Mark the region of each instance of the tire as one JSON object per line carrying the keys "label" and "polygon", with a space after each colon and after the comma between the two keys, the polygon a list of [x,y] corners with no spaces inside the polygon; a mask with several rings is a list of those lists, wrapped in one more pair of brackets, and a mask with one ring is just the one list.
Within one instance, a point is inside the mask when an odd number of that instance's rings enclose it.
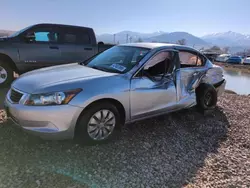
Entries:
{"label": "tire", "polygon": [[10,85],[14,78],[13,71],[13,70],[8,64],[8,62],[4,62],[0,60],[0,87],[5,87]]}
{"label": "tire", "polygon": [[[81,116],[80,116],[76,126],[75,134],[75,138],[79,141],[85,145],[92,145],[105,143],[109,141],[114,139],[118,134],[120,132],[121,124],[121,117],[119,112],[115,105],[111,103],[106,102],[102,102],[100,103],[94,104],[94,105],[84,111]],[[93,139],[93,134],[91,138],[92,131],[92,129],[93,131],[95,126],[89,126],[89,124],[97,122],[96,120],[90,122],[91,118],[97,113],[96,117],[100,117],[101,116],[101,112],[99,111],[103,111],[103,117],[107,116],[107,111],[109,111],[111,115],[106,119],[108,119],[113,115],[115,119],[115,121],[113,129],[109,135],[105,138],[99,139]],[[100,128],[102,129],[100,133],[104,134],[103,130],[106,134],[108,129],[112,126],[108,126],[105,128],[105,125],[100,125],[100,124],[97,126],[104,126],[104,127]],[[112,124],[114,122],[110,121],[108,123]],[[97,133],[97,131],[96,131],[92,133]]]}
{"label": "tire", "polygon": [[202,84],[197,88],[196,92],[196,96],[197,106],[199,110],[199,111],[203,112],[208,110],[212,110],[216,107],[217,101],[217,93],[214,87],[215,86],[213,86],[209,84]]}

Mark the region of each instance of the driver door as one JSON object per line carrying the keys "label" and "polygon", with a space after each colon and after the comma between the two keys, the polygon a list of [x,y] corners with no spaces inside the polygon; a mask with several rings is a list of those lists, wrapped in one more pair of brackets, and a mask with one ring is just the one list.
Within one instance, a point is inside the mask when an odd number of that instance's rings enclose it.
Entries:
{"label": "driver door", "polygon": [[[18,47],[19,49],[20,61],[22,64],[25,72],[31,70],[39,68],[46,67],[54,65],[57,65],[61,63],[61,52],[58,46],[58,38],[59,34],[56,29],[57,28],[50,27],[52,28],[44,27],[37,27],[31,29],[27,31],[22,38],[22,42],[20,43]],[[25,38],[24,36],[34,36],[31,38]]]}
{"label": "driver door", "polygon": [[161,51],[152,57],[136,75],[132,78],[131,83],[130,101],[131,101],[131,120],[139,119],[145,117],[152,116],[163,113],[169,110],[170,111],[174,109],[177,103],[177,97],[175,82],[175,77],[173,71],[175,66],[174,57],[179,54],[174,51]]}

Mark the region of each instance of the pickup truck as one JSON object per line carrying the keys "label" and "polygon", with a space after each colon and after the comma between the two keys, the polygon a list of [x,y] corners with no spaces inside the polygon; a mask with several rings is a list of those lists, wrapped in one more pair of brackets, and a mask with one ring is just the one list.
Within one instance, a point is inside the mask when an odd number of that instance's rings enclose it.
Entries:
{"label": "pickup truck", "polygon": [[27,27],[15,33],[8,37],[0,38],[0,87],[8,85],[12,82],[14,76],[13,72],[20,74],[39,68],[74,62],[84,61],[97,54],[113,46],[114,45],[105,45],[101,42],[97,44],[97,42],[93,28],[91,28],[76,26],[53,24],[44,24],[38,24]]}

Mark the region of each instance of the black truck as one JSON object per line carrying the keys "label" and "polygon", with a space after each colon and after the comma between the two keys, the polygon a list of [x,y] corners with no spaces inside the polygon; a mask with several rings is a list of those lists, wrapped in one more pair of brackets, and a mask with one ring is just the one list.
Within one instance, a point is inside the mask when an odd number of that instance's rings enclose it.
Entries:
{"label": "black truck", "polygon": [[32,70],[44,67],[83,61],[113,46],[114,45],[105,45],[101,42],[97,44],[95,34],[92,28],[76,26],[53,24],[38,24],[27,27],[15,33],[8,37],[0,38],[0,86],[8,85],[13,81],[13,72],[20,74]]}

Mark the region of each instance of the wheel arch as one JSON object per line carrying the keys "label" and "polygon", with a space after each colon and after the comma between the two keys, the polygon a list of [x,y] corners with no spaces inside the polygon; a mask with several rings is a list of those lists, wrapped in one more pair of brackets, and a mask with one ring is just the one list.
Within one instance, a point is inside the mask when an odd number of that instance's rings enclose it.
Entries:
{"label": "wheel arch", "polygon": [[[214,85],[210,83],[203,83],[205,82],[201,83],[200,84],[196,89],[195,92],[196,97],[196,101],[198,109],[203,112],[206,110],[209,110],[214,109],[217,103],[218,97],[216,89]],[[212,98],[211,104],[204,104],[204,97],[206,92],[204,91],[209,90],[210,90],[211,94],[211,98]]]}
{"label": "wheel arch", "polygon": [[121,102],[115,99],[111,98],[101,98],[103,99],[99,99],[92,102],[85,107],[80,114],[77,119],[75,127],[75,131],[76,131],[78,123],[79,123],[80,119],[84,113],[85,112],[93,106],[103,102],[108,102],[112,104],[117,107],[118,110],[121,115],[121,123],[124,124],[126,119],[126,112],[124,107]]}
{"label": "wheel arch", "polygon": [[195,90],[196,95],[196,97],[198,93],[200,89],[201,89],[207,86],[211,86],[215,88],[214,84],[203,82],[201,82]]}
{"label": "wheel arch", "polygon": [[9,63],[10,67],[16,72],[19,72],[16,66],[16,65],[12,59],[7,55],[3,53],[0,53],[0,60],[1,60],[6,63]]}

